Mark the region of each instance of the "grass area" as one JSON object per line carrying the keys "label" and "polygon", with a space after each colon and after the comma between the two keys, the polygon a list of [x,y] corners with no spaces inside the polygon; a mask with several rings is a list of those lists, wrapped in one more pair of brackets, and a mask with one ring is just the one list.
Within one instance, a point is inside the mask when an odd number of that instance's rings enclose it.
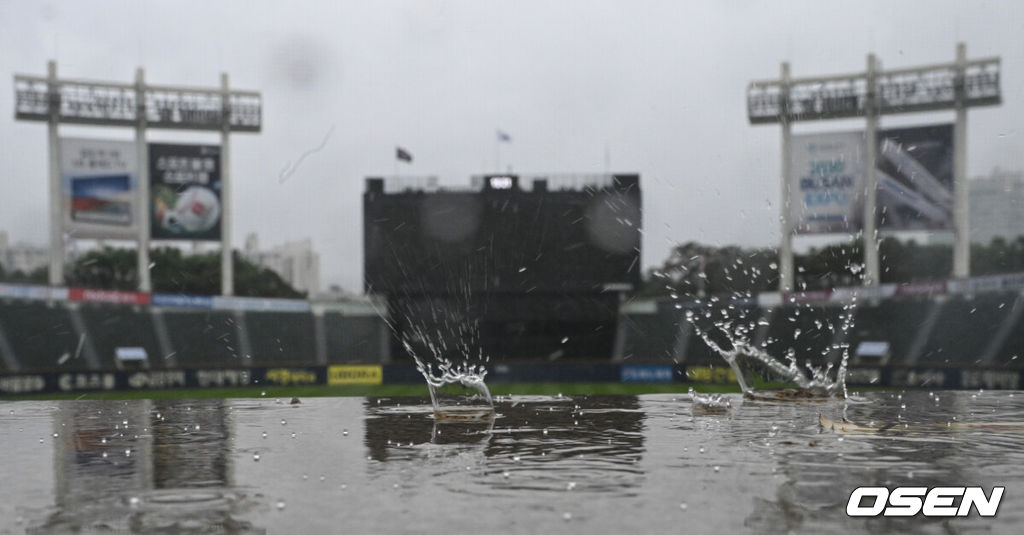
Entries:
{"label": "grass area", "polygon": [[[102,400],[155,399],[249,398],[300,398],[332,396],[383,397],[427,397],[429,393],[425,384],[411,385],[341,386],[248,387],[221,388],[114,391],[59,393],[0,397],[4,400],[53,400],[76,399]],[[739,386],[734,384],[648,383],[496,383],[488,386],[493,395],[554,395],[560,393],[567,395],[633,395],[663,393],[686,393],[691,385],[701,393],[739,393]]]}

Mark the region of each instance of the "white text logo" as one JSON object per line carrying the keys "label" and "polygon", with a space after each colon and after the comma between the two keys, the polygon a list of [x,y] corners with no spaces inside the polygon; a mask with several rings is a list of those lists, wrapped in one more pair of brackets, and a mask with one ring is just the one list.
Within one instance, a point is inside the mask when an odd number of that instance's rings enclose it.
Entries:
{"label": "white text logo", "polygon": [[968,516],[973,506],[978,515],[985,517],[995,516],[1004,491],[1004,487],[994,487],[988,497],[982,487],[898,487],[891,491],[885,487],[864,487],[856,488],[851,495],[847,507],[847,514],[852,517],[895,516],[912,516],[922,513],[927,517],[939,517]]}

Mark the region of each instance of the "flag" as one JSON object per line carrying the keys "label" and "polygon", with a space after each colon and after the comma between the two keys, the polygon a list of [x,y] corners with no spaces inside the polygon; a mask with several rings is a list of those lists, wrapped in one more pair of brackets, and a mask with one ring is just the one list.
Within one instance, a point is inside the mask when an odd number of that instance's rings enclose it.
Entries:
{"label": "flag", "polygon": [[497,131],[497,140],[500,142],[511,142],[512,140],[510,135],[503,131],[499,129]]}
{"label": "flag", "polygon": [[411,153],[401,147],[396,147],[396,152],[395,156],[397,160],[406,162],[411,163],[413,159]]}

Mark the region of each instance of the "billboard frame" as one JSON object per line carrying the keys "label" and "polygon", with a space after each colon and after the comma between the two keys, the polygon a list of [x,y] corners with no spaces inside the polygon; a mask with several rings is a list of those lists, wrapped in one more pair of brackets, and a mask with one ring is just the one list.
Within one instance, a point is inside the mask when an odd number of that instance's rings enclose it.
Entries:
{"label": "billboard frame", "polygon": [[[970,275],[968,213],[966,173],[966,111],[967,107],[1001,105],[1001,59],[997,57],[967,60],[965,43],[957,43],[955,62],[891,70],[881,70],[874,54],[868,54],[866,71],[859,73],[807,78],[791,78],[789,62],[782,62],[779,79],[752,81],[747,88],[748,121],[753,125],[778,123],[781,127],[781,232],[779,268],[781,293],[794,291],[794,268],[792,244],[794,226],[790,218],[789,184],[790,170],[789,154],[792,122],[798,121],[838,119],[862,117],[866,119],[865,137],[869,140],[875,140],[879,115],[947,110],[955,110],[953,149],[953,228],[954,236],[953,259],[953,277],[961,279]],[[865,286],[876,286],[880,283],[879,236],[875,214],[877,210],[877,178],[872,170],[876,168],[877,148],[873,142],[865,145],[866,186],[862,237],[864,241]]]}
{"label": "billboard frame", "polygon": [[48,125],[49,208],[49,285],[56,287],[64,284],[64,246],[58,128],[60,124],[134,127],[139,166],[137,191],[139,211],[137,268],[140,292],[152,292],[149,256],[150,229],[148,151],[145,132],[148,128],[214,131],[221,132],[221,293],[227,297],[234,294],[233,267],[231,243],[229,137],[231,132],[260,132],[262,125],[262,95],[257,91],[231,90],[227,73],[221,73],[220,87],[211,88],[146,85],[143,68],[137,68],[134,83],[58,79],[56,60],[47,63],[47,76],[14,75],[15,120],[44,121]]}

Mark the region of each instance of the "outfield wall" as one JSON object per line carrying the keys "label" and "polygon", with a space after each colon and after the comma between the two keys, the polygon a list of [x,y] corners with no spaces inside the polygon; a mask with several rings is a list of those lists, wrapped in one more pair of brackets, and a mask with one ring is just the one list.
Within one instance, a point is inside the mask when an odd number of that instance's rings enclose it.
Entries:
{"label": "outfield wall", "polygon": [[[0,396],[116,391],[164,390],[186,388],[214,388],[323,386],[421,385],[426,396],[426,384],[414,367],[407,364],[340,364],[324,366],[172,369],[166,370],[130,370],[87,372],[60,372],[0,374]],[[488,366],[487,382],[492,385],[506,383],[615,383],[678,384],[680,393],[689,385],[701,391],[700,384],[735,384],[735,377],[729,367],[645,363],[641,364],[585,363],[550,364],[546,363],[514,363]],[[850,368],[847,383],[852,390],[862,387],[950,389],[999,389],[1020,390],[1024,371],[1001,368],[969,368],[941,366],[871,366]]]}
{"label": "outfield wall", "polygon": [[[372,302],[326,303],[279,299],[231,298],[38,287],[0,284],[0,373],[116,371],[126,369],[166,370],[188,368],[235,368],[320,365],[347,363],[386,363],[391,359],[388,353],[390,332]],[[147,356],[142,360],[117,359],[118,348],[142,348]]]}
{"label": "outfield wall", "polygon": [[[406,360],[393,362],[389,350],[391,333],[375,302],[322,303],[294,300],[153,294],[0,284],[0,393],[287,384],[413,384],[423,380]],[[728,307],[730,317],[742,315],[751,326],[748,340],[778,358],[791,350],[800,361],[820,365],[839,362],[844,347],[854,354],[862,342],[887,342],[890,351],[883,362],[852,362],[850,385],[951,388],[1019,388],[1024,367],[1024,274],[953,281],[788,294],[766,294],[714,305],[665,299],[628,301],[620,307],[614,357],[572,362],[543,360],[492,363],[488,381],[515,382],[724,382],[732,374],[685,317],[688,312],[700,318]],[[141,361],[116,359],[117,348],[144,348],[147,357]],[[851,329],[837,329],[844,316],[853,316]]]}

